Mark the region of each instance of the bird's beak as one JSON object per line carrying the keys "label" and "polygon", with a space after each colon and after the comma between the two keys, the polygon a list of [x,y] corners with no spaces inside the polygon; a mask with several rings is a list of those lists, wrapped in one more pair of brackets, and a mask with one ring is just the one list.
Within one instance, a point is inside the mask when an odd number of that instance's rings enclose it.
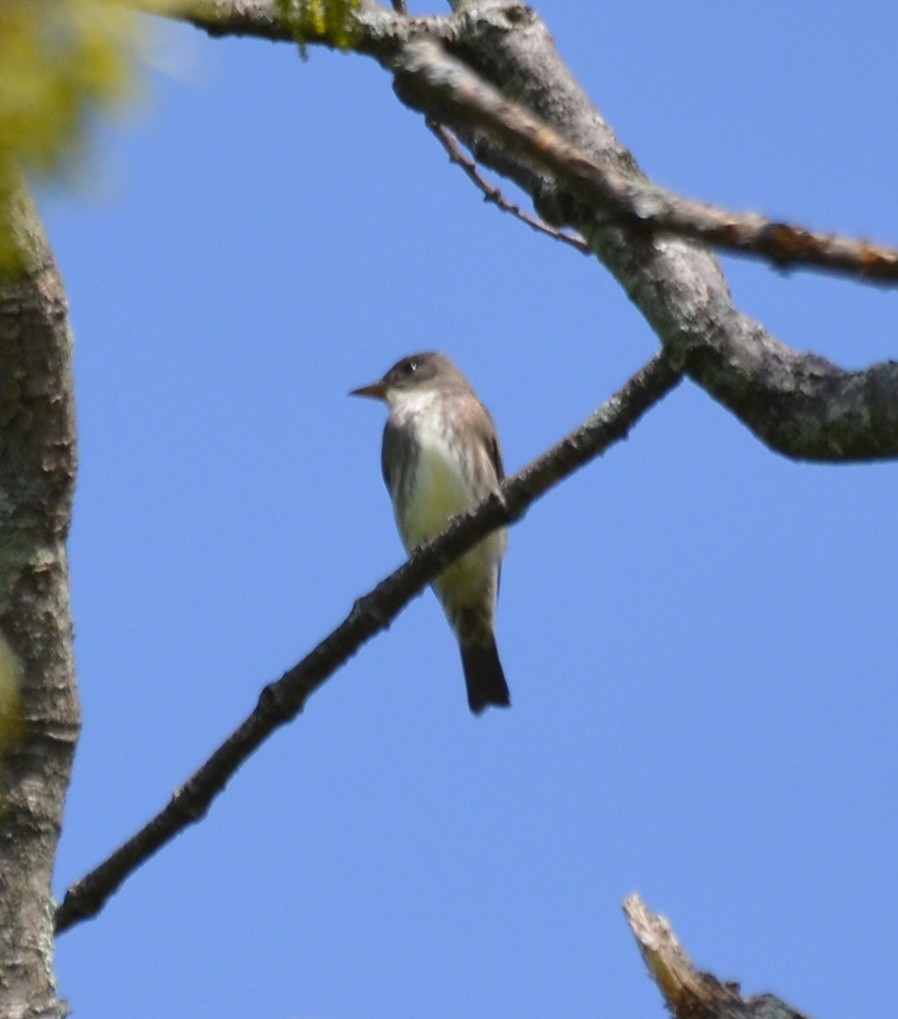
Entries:
{"label": "bird's beak", "polygon": [[353,390],[347,395],[360,396],[384,400],[386,399],[386,387],[383,382],[379,382]]}

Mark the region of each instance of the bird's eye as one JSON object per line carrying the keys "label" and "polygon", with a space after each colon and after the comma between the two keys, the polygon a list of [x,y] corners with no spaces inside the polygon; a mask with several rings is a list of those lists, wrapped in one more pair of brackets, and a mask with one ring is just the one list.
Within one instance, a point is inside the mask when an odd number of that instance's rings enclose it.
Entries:
{"label": "bird's eye", "polygon": [[417,371],[418,367],[418,362],[414,360],[410,360],[405,363],[404,368],[404,373],[407,375],[412,375]]}

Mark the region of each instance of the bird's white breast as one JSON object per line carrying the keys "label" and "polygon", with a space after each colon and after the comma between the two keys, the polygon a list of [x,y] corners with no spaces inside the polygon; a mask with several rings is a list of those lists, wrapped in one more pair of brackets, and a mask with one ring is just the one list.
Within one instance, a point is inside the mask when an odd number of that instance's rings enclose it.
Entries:
{"label": "bird's white breast", "polygon": [[[398,527],[408,550],[442,532],[451,518],[477,505],[488,493],[490,486],[485,477],[490,472],[463,466],[465,451],[451,420],[433,412],[433,394],[405,393],[391,403],[391,412],[405,425],[413,427],[417,452],[413,485],[403,486],[402,493],[393,492]],[[474,591],[478,597],[485,584],[490,593],[490,601],[495,602],[498,568],[506,546],[506,531],[495,531],[453,565],[443,579],[451,574],[461,589]],[[467,456],[474,455],[474,451],[468,448]],[[489,456],[484,449],[480,455]]]}
{"label": "bird's white breast", "polygon": [[452,434],[442,419],[426,414],[417,418],[416,433],[418,453],[415,469],[415,481],[409,490],[406,514],[406,543],[411,547],[434,536],[444,529],[450,517],[463,511],[478,503],[478,495],[462,466],[458,446],[452,442]]}

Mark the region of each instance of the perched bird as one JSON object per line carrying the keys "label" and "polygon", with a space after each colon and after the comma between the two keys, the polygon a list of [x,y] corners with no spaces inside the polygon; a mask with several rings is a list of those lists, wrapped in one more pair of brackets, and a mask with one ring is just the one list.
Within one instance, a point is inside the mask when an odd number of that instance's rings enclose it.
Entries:
{"label": "perched bird", "polygon": [[[451,517],[470,509],[499,487],[503,470],[496,428],[490,415],[458,368],[442,353],[423,353],[406,357],[393,366],[379,382],[352,391],[351,395],[383,399],[390,409],[382,446],[382,471],[392,499],[398,529],[408,552],[443,531]],[[453,564],[432,584],[459,642],[470,711],[478,715],[489,705],[510,706],[509,692],[497,650],[494,627],[501,561],[508,540],[504,529],[492,533]]]}

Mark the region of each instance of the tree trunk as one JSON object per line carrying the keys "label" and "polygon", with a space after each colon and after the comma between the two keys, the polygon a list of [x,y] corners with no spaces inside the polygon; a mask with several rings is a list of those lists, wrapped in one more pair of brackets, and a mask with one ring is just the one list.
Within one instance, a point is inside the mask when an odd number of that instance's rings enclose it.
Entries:
{"label": "tree trunk", "polygon": [[71,365],[72,342],[62,282],[35,211],[24,188],[14,185],[0,188],[0,224],[5,235],[0,283],[0,755],[0,1014],[4,1017],[60,1017],[69,1011],[57,994],[53,972],[53,903],[51,884],[63,808],[81,719],[74,676],[68,571],[65,542],[70,523],[76,461]]}

